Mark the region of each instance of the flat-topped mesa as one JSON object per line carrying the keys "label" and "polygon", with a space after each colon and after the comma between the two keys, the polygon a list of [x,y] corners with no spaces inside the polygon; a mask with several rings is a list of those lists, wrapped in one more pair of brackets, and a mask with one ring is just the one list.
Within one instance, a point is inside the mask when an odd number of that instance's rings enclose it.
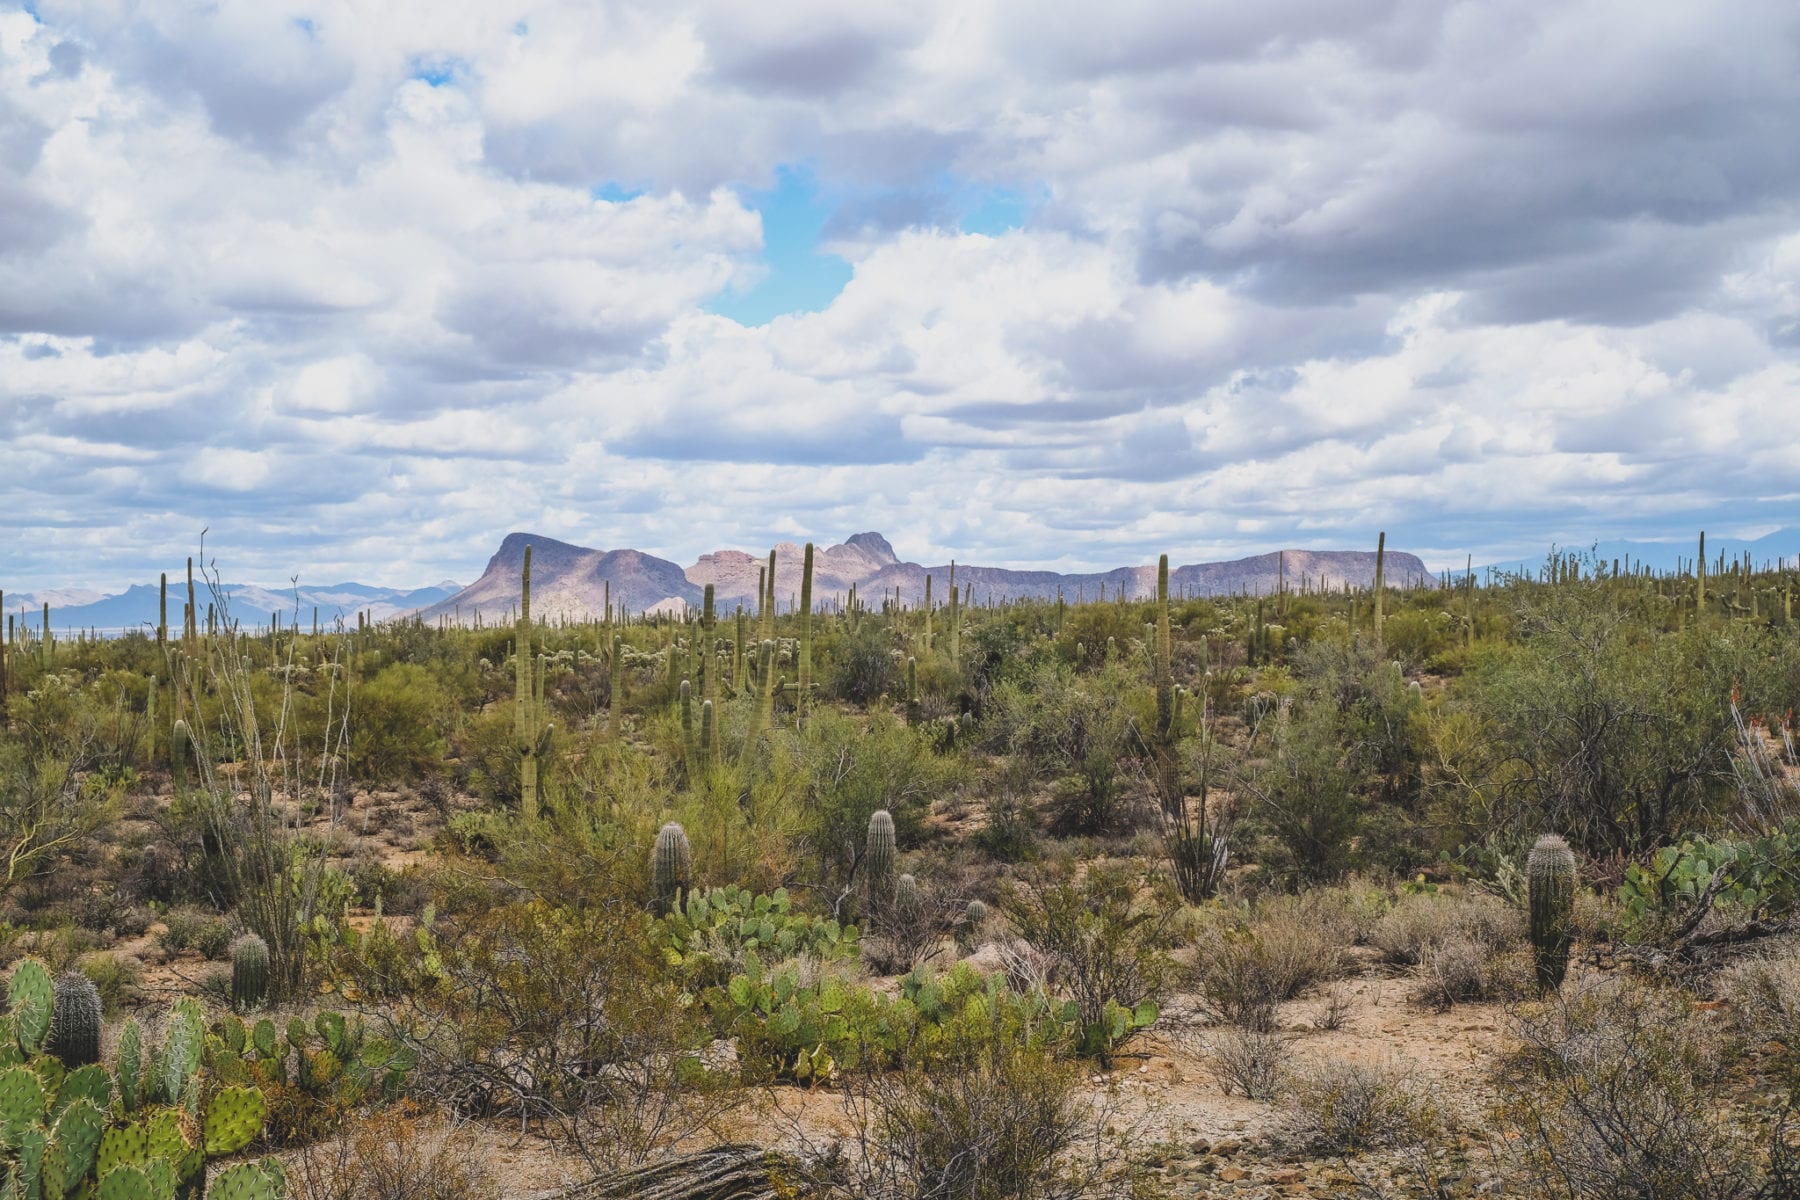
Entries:
{"label": "flat-topped mesa", "polygon": [[[704,554],[689,568],[641,551],[591,549],[530,533],[507,534],[480,580],[421,612],[427,618],[445,615],[500,621],[516,611],[519,600],[518,574],[526,543],[533,546],[533,612],[544,619],[603,616],[609,588],[615,613],[698,611],[704,588],[713,586],[718,611],[758,611],[758,584],[763,581],[780,613],[794,611],[802,591],[805,556],[801,544],[786,542],[777,545],[773,586],[766,585],[767,555],[729,548]],[[1289,591],[1372,587],[1375,577],[1375,552],[1287,549],[1235,560],[1171,567],[1170,587],[1172,595],[1274,594],[1284,587]],[[878,605],[882,597],[898,594],[903,604],[921,605],[929,576],[935,603],[947,604],[950,564],[928,565],[901,560],[883,534],[868,530],[815,553],[811,593],[815,609],[843,603],[854,586],[861,601]],[[1147,601],[1157,593],[1157,566],[1150,564],[1076,573],[985,567],[957,562],[956,583],[975,604],[1012,599],[1068,600],[1125,597]],[[1389,551],[1385,571],[1391,587],[1436,581],[1417,556]]]}

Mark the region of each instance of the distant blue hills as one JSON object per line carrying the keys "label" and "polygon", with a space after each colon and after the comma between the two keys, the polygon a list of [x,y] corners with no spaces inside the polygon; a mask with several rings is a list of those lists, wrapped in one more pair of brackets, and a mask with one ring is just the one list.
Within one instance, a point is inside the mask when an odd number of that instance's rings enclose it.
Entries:
{"label": "distant blue hills", "polygon": [[[340,618],[353,622],[358,612],[368,612],[376,621],[433,605],[461,589],[451,581],[412,590],[347,582],[323,586],[276,588],[253,584],[224,584],[230,616],[245,627],[266,626],[273,613],[281,613],[283,625],[295,623],[310,630],[316,608],[320,626],[329,626]],[[93,629],[110,636],[137,629],[154,631],[159,618],[160,588],[156,584],[134,585],[121,594],[90,599],[91,593],[64,591],[44,594],[6,593],[6,612],[23,613],[34,630],[41,620],[42,604],[49,601],[51,629],[58,632]],[[169,579],[169,624],[178,631],[186,598],[185,579]],[[203,613],[212,600],[211,591],[197,582],[198,603]]]}

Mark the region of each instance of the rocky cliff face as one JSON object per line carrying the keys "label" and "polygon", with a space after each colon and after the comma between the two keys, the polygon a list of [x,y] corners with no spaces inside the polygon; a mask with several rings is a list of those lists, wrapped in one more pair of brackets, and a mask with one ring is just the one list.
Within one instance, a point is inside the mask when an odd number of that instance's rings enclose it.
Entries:
{"label": "rocky cliff face", "polygon": [[[704,586],[713,584],[718,610],[755,609],[759,573],[767,567],[767,557],[736,550],[715,550],[684,570],[674,562],[635,550],[598,551],[531,534],[509,533],[477,582],[422,612],[429,619],[445,613],[470,621],[478,611],[485,622],[501,621],[517,611],[524,546],[533,546],[533,609],[541,616],[583,618],[603,614],[608,584],[614,609],[634,614],[700,605]],[[1180,566],[1171,570],[1171,588],[1179,595],[1274,594],[1284,578],[1289,590],[1371,586],[1377,557],[1373,552],[1284,550],[1238,560]],[[866,531],[823,550],[815,549],[814,607],[831,607],[844,599],[853,583],[865,601],[878,606],[885,593],[912,605],[922,601],[928,575],[936,598],[946,597],[951,566],[902,562],[882,534]],[[1142,599],[1154,594],[1156,569],[1150,564],[1087,574],[1013,570],[958,563],[955,582],[977,603],[1024,598],[1087,600],[1121,595]],[[776,591],[778,606],[785,612],[797,605],[803,567],[803,546],[784,542],[777,546]],[[1417,556],[1389,551],[1387,577],[1395,585],[1434,580]]]}

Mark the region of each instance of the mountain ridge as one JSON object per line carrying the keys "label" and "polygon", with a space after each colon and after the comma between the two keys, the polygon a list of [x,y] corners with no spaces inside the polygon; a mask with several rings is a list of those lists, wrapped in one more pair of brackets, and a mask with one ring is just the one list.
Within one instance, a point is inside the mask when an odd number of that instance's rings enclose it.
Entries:
{"label": "mountain ridge", "polygon": [[[701,606],[705,585],[713,584],[718,612],[756,608],[758,577],[767,568],[767,556],[730,548],[708,552],[689,567],[634,549],[600,550],[517,530],[506,535],[476,582],[416,613],[424,619],[503,620],[517,613],[524,548],[532,546],[532,608],[537,617],[582,619],[601,616],[609,599],[615,613],[676,612]],[[1186,595],[1273,594],[1284,580],[1289,589],[1372,585],[1376,558],[1375,551],[1308,550],[1295,548],[1230,560],[1171,567],[1171,589]],[[921,604],[928,576],[938,602],[946,598],[952,565],[904,562],[882,534],[867,530],[821,550],[815,543],[813,601],[816,609],[841,603],[854,585],[861,600],[874,605],[895,594],[908,606]],[[1097,572],[1026,570],[957,563],[956,582],[977,603],[1026,598],[1053,599],[1060,593],[1071,602],[1121,594],[1141,600],[1155,594],[1156,566],[1134,564]],[[803,566],[803,546],[785,541],[776,546],[775,596],[780,611],[797,609]],[[1415,554],[1389,550],[1386,577],[1396,585],[1437,579]]]}

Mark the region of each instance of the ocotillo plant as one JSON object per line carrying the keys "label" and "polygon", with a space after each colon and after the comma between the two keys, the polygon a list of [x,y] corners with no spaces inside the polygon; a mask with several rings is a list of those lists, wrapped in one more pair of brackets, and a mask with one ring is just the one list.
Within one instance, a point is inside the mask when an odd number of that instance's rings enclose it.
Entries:
{"label": "ocotillo plant", "polygon": [[84,975],[76,971],[69,971],[60,976],[54,984],[52,1014],[45,1050],[71,1070],[99,1062],[101,1046],[102,1002],[96,986]]}
{"label": "ocotillo plant", "polygon": [[1576,884],[1576,867],[1573,853],[1561,837],[1546,834],[1539,839],[1528,856],[1527,865],[1530,914],[1530,934],[1539,989],[1546,992],[1560,988],[1566,972],[1572,938],[1572,915]]}
{"label": "ocotillo plant", "polygon": [[263,1003],[268,994],[269,954],[267,943],[258,935],[250,933],[236,940],[231,947],[232,961],[232,1007],[239,1012],[252,1011]]}
{"label": "ocotillo plant", "polygon": [[661,828],[655,841],[652,857],[652,884],[658,909],[663,912],[671,912],[679,901],[680,896],[691,888],[691,847],[684,829],[679,823],[669,822]]}

